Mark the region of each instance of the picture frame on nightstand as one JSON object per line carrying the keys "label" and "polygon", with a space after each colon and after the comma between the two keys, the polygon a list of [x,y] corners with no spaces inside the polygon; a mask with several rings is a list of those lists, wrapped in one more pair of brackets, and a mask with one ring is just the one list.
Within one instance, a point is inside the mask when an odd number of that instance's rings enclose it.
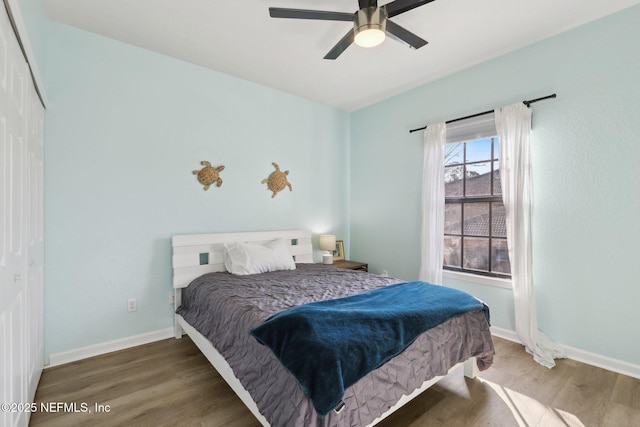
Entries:
{"label": "picture frame on nightstand", "polygon": [[343,240],[336,240],[336,247],[333,253],[333,257],[334,261],[338,261],[343,260],[345,259],[344,250],[344,244]]}

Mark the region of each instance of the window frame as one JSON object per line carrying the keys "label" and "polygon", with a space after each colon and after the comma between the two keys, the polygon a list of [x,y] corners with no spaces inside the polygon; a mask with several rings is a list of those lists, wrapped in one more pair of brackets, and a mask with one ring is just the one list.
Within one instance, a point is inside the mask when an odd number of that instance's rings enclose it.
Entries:
{"label": "window frame", "polygon": [[511,279],[488,276],[471,273],[462,272],[454,270],[443,269],[443,278],[445,278],[477,285],[478,284],[491,286],[506,289],[513,289]]}
{"label": "window frame", "polygon": [[[461,221],[459,233],[443,233],[443,241],[448,236],[459,238],[460,242],[460,267],[445,265],[444,257],[442,263],[444,276],[467,281],[471,278],[476,278],[475,282],[482,278],[489,279],[490,284],[502,287],[510,287],[512,273],[507,273],[491,271],[493,264],[493,241],[503,241],[508,245],[507,236],[495,236],[492,230],[494,209],[494,203],[503,204],[502,193],[494,195],[495,187],[495,171],[499,171],[499,158],[495,152],[499,141],[497,134],[489,129],[484,131],[482,135],[466,135],[465,139],[457,138],[452,141],[447,140],[447,145],[463,144],[463,156],[462,161],[445,164],[445,168],[450,167],[462,167],[462,194],[448,197],[445,193],[445,205],[459,204]],[[486,239],[488,244],[488,258],[487,263],[488,271],[464,268],[464,256],[465,238],[477,238]],[[465,233],[465,205],[474,203],[487,203],[489,217],[487,235],[469,234]],[[476,164],[490,164],[490,195],[466,195],[467,191],[467,167]],[[484,139],[491,139],[490,159],[474,160],[467,162],[467,144]]]}

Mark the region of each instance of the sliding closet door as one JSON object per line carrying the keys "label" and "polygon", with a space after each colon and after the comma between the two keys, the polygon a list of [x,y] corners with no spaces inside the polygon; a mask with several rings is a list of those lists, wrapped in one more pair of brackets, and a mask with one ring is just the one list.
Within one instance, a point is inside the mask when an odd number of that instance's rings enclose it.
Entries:
{"label": "sliding closet door", "polygon": [[27,221],[27,314],[29,331],[27,376],[28,380],[27,401],[32,402],[43,369],[44,355],[44,260],[44,137],[44,109],[36,92],[32,82],[30,81],[28,97],[29,110],[27,136]]}
{"label": "sliding closet door", "polygon": [[27,64],[14,34],[4,7],[0,6],[0,403],[16,404],[0,411],[0,426],[24,426],[28,425],[29,413],[17,405],[32,402],[42,369],[43,357],[43,325],[42,321],[43,303],[43,245],[42,214],[43,142],[42,135],[43,109],[36,94]]}

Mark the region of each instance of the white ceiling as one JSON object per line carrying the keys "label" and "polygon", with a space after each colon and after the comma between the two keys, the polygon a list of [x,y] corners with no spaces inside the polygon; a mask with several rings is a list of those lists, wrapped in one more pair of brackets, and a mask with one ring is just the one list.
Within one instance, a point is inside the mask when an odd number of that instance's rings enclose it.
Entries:
{"label": "white ceiling", "polygon": [[[157,52],[347,111],[352,111],[482,62],[639,3],[633,0],[438,0],[394,17],[393,21],[426,40],[430,43],[419,50],[413,50],[389,38],[379,47],[367,49],[352,45],[336,61],[324,60],[324,56],[352,26],[347,22],[282,19],[269,18],[269,6],[355,13],[358,7],[357,0],[225,0],[44,0],[48,15],[53,20]],[[380,0],[380,6],[389,1]]]}

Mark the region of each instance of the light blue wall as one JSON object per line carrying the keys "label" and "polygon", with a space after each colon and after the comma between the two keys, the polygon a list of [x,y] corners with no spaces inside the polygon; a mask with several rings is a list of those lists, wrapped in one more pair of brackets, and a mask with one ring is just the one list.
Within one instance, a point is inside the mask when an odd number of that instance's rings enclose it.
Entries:
{"label": "light blue wall", "polygon": [[[170,327],[173,319],[168,297],[171,291],[170,238],[173,234],[301,228],[347,236],[347,206],[349,114],[328,107],[73,28],[49,22],[46,82],[50,104],[46,115],[46,281],[45,318],[46,354],[50,354]],[[222,187],[204,191],[192,173],[202,159],[224,167]],[[289,170],[293,191],[285,190],[274,198],[261,181],[273,171],[272,161]],[[127,298],[137,297],[138,312],[127,313]]]}
{"label": "light blue wall", "polygon": [[[640,363],[637,317],[640,289],[637,271],[638,245],[640,241],[640,176],[638,169],[640,157],[640,5],[424,86],[351,114],[351,258],[369,262],[373,272],[387,269],[391,274],[407,279],[416,279],[419,271],[420,189],[422,169],[422,133],[408,134],[409,129],[556,92],[558,99],[534,104],[532,140],[534,169],[534,273],[540,328],[562,344],[636,364]],[[475,293],[490,304],[494,326],[513,329],[513,301],[509,291],[480,285],[468,285],[450,280],[445,283]]]}

